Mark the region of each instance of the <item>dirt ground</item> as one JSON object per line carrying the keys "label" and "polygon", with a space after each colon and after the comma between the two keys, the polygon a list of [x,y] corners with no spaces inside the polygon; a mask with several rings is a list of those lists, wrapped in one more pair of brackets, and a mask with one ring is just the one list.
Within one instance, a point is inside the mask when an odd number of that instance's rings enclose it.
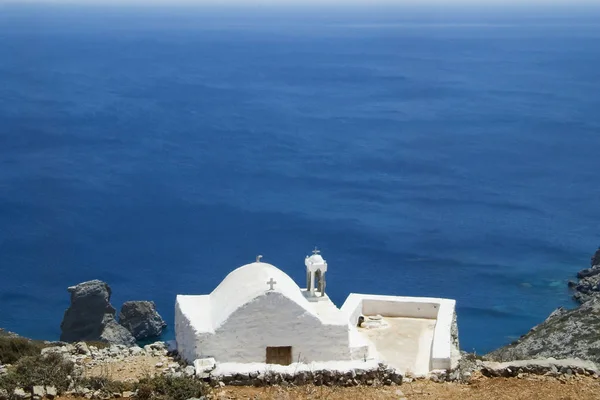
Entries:
{"label": "dirt ground", "polygon": [[[298,400],[302,399],[327,400],[507,400],[600,400],[600,381],[589,377],[576,378],[567,381],[550,378],[540,378],[534,377],[521,379],[513,378],[488,378],[478,377],[471,384],[441,383],[435,383],[427,380],[403,384],[399,386],[379,387],[355,387],[349,388],[317,386],[311,385],[287,388],[275,386],[258,388],[252,387],[226,387],[216,390],[211,398],[218,400],[240,399],[249,400]],[[68,398],[68,400],[87,400],[85,399]]]}
{"label": "dirt ground", "polygon": [[400,386],[376,388],[369,387],[337,388],[306,386],[292,388],[272,387],[261,388],[245,387],[227,387],[217,390],[216,397],[221,400],[234,399],[296,400],[300,399],[339,400],[357,399],[364,400],[423,400],[522,400],[540,399],[547,400],[600,400],[600,381],[589,377],[574,378],[570,380],[560,380],[553,378],[544,378],[534,377],[521,379],[513,378],[492,378],[476,377],[470,385],[450,383],[436,383],[429,381],[417,381],[410,383],[405,383]]}

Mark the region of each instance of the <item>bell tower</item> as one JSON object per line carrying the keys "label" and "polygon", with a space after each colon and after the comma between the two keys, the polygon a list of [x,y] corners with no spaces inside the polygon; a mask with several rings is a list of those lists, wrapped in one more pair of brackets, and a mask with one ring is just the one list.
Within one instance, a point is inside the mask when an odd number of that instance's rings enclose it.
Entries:
{"label": "bell tower", "polygon": [[327,263],[320,254],[320,252],[316,247],[313,251],[311,256],[306,256],[305,261],[307,281],[306,296],[309,300],[317,300],[320,298],[325,298],[325,289],[326,285],[325,274],[327,270]]}

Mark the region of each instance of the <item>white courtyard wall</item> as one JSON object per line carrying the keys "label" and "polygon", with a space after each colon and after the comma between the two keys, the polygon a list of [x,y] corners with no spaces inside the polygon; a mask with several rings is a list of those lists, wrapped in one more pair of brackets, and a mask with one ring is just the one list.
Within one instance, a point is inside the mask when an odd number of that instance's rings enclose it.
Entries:
{"label": "white courtyard wall", "polygon": [[362,311],[364,315],[380,315],[390,317],[418,318],[435,319],[437,318],[440,305],[439,303],[420,302],[407,300],[407,301],[384,300],[370,299],[363,299]]}
{"label": "white courtyard wall", "polygon": [[275,291],[263,294],[238,309],[213,333],[197,334],[196,351],[196,358],[214,357],[218,362],[265,362],[266,347],[275,346],[292,346],[292,362],[300,361],[304,362],[338,360],[350,360],[348,325],[324,325],[320,319],[280,293]]}
{"label": "white courtyard wall", "polygon": [[350,325],[356,326],[359,315],[381,315],[385,317],[395,317],[418,318],[436,319],[431,352],[430,369],[449,369],[455,367],[458,350],[453,342],[452,329],[455,313],[455,300],[438,298],[427,298],[360,294],[359,294],[351,293],[340,310],[347,314]]}

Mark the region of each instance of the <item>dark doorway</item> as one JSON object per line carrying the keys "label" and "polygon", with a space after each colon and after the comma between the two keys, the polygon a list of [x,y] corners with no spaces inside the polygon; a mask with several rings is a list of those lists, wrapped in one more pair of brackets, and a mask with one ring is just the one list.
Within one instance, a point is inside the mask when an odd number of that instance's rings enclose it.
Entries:
{"label": "dark doorway", "polygon": [[271,364],[290,365],[292,362],[292,346],[284,346],[282,347],[266,347],[266,363]]}

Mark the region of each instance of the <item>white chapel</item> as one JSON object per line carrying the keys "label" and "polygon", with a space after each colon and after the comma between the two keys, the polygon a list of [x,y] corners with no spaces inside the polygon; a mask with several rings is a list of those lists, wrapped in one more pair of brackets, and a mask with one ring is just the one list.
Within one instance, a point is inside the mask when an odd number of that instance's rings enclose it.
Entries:
{"label": "white chapel", "polygon": [[175,311],[175,331],[177,348],[180,355],[189,362],[201,359],[213,358],[220,363],[258,363],[287,365],[312,362],[381,360],[402,370],[425,374],[434,369],[448,369],[457,361],[458,351],[454,300],[428,298],[351,294],[340,309],[326,295],[326,282],[327,262],[316,249],[311,256],[305,256],[306,284],[302,288],[283,271],[257,257],[256,262],[235,269],[208,295],[177,295]]}

